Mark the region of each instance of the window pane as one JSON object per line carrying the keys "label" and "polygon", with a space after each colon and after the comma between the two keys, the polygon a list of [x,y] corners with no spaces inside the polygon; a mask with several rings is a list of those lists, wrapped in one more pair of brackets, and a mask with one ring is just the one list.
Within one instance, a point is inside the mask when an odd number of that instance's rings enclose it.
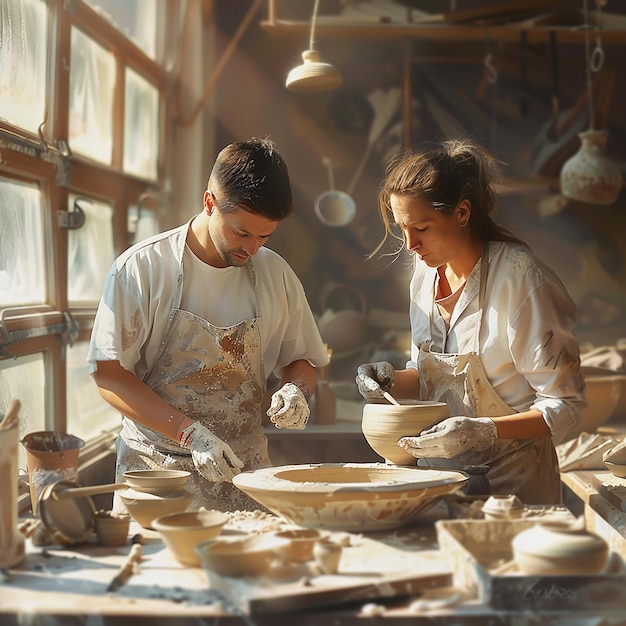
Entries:
{"label": "window pane", "polygon": [[114,27],[132,41],[149,56],[154,59],[156,58],[157,9],[165,3],[153,0],[85,0],[88,4],[111,23]]}
{"label": "window pane", "polygon": [[[19,429],[20,439],[28,433],[48,429],[45,410],[45,379],[44,358],[42,354],[34,354],[0,361],[0,413],[5,414],[11,399],[16,398],[21,401],[22,406],[19,416]],[[23,446],[19,446],[19,467],[26,469],[26,459]]]}
{"label": "window pane", "polygon": [[76,343],[67,349],[67,431],[86,440],[99,434],[103,431],[121,425],[121,415],[102,399],[92,378],[88,373],[86,361],[89,342],[85,341]]}
{"label": "window pane", "polygon": [[25,184],[0,177],[0,305],[4,307],[43,303],[46,299],[45,266],[45,250],[42,219],[41,194],[38,186]]}
{"label": "window pane", "polygon": [[85,223],[80,229],[68,231],[68,297],[71,303],[97,303],[101,295],[105,277],[114,259],[114,249],[112,223],[113,209],[109,204],[69,194],[69,204],[73,208],[75,200],[85,214]]}
{"label": "window pane", "polygon": [[145,178],[155,179],[157,175],[157,164],[159,140],[159,125],[158,121],[159,105],[159,93],[157,88],[131,69],[127,67],[126,72],[124,141],[124,171]]}
{"label": "window pane", "polygon": [[152,236],[158,233],[158,222],[156,213],[152,210],[130,206],[128,212],[128,231],[130,235],[130,243],[132,244]]}
{"label": "window pane", "polygon": [[35,133],[40,125],[44,121],[46,73],[46,51],[47,47],[46,30],[46,3],[42,0],[3,0],[0,4],[0,117],[15,125]]}
{"label": "window pane", "polygon": [[110,164],[112,153],[113,96],[115,77],[115,61],[113,55],[77,29],[73,27],[71,43],[70,94],[69,129],[69,142],[72,150],[106,164]]}

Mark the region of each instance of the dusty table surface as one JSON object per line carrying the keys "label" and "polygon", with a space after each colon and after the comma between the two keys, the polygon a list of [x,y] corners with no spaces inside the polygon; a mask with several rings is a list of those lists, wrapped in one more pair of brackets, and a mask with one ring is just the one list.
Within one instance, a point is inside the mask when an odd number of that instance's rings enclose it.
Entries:
{"label": "dusty table surface", "polygon": [[[343,584],[370,577],[417,572],[426,577],[423,590],[415,594],[385,599],[352,601],[317,609],[307,609],[295,614],[282,612],[249,616],[231,599],[251,591],[248,582],[235,579],[222,579],[221,585],[211,581],[203,569],[184,567],[174,560],[156,532],[143,529],[132,523],[130,535],[139,532],[144,536],[143,558],[140,566],[124,585],[114,592],[108,592],[107,587],[129,554],[131,543],[117,549],[98,546],[95,539],[72,547],[35,546],[28,540],[26,559],[20,566],[3,572],[0,587],[0,623],[4,626],[31,624],[86,626],[147,624],[168,626],[228,623],[279,625],[352,624],[353,620],[394,618],[396,624],[418,624],[449,623],[453,615],[455,624],[484,625],[486,616],[497,618],[496,624],[563,624],[564,614],[542,615],[496,612],[465,592],[447,583],[451,568],[437,546],[434,520],[446,517],[446,507],[437,506],[425,514],[420,524],[390,532],[361,535],[353,533],[332,533],[335,539],[343,541],[346,545],[339,574]],[[230,521],[227,527],[256,532],[267,532],[287,526],[273,515],[258,520],[243,519]],[[624,624],[624,610],[603,613],[604,624]],[[585,613],[577,612],[578,623],[585,624]],[[277,581],[258,581],[261,588]]]}

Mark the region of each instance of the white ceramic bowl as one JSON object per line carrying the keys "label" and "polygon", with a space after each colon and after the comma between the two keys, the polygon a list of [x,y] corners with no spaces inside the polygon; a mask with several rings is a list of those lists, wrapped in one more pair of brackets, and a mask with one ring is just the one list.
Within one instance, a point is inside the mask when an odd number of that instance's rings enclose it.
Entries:
{"label": "white ceramic bowl", "polygon": [[201,563],[195,547],[199,544],[219,536],[228,519],[225,513],[214,510],[205,510],[201,511],[172,513],[152,520],[152,528],[158,531],[165,545],[171,552],[178,562],[189,567],[199,567]]}
{"label": "white ceramic bowl", "polygon": [[421,431],[449,417],[449,409],[447,403],[412,400],[400,400],[400,406],[392,405],[386,401],[379,403],[368,403],[363,408],[362,431],[367,441],[374,451],[389,463],[400,465],[415,465],[417,461],[415,457],[399,446],[397,442],[401,437],[418,435]]}
{"label": "white ceramic bowl", "polygon": [[293,524],[307,528],[363,532],[395,529],[413,522],[444,495],[459,490],[470,480],[467,474],[457,471],[387,465],[383,463],[332,463],[326,464],[292,465],[267,468],[240,473],[233,478],[233,484],[271,511]]}
{"label": "white ceramic bowl", "polygon": [[190,492],[184,491],[169,495],[163,496],[138,491],[131,489],[125,489],[118,492],[121,500],[131,517],[143,527],[151,530],[153,520],[168,514],[182,512],[186,511],[193,500],[193,496]]}
{"label": "white ceramic bowl", "polygon": [[270,533],[251,535],[244,538],[226,536],[200,543],[195,549],[203,568],[209,577],[213,573],[221,576],[242,577],[259,576],[268,570],[272,562],[280,558],[281,551],[285,549],[289,542],[287,539],[277,537]]}

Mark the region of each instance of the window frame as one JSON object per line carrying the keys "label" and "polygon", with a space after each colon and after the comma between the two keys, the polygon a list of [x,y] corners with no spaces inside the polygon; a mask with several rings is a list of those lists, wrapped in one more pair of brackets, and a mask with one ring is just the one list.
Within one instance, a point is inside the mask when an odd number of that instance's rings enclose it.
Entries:
{"label": "window frame", "polygon": [[[45,302],[33,306],[4,307],[0,302],[0,335],[1,359],[39,352],[43,353],[46,372],[46,424],[50,429],[65,430],[67,426],[66,367],[64,348],[68,342],[89,340],[97,305],[71,305],[68,300],[68,229],[59,224],[60,212],[67,210],[69,193],[73,193],[110,203],[113,208],[114,255],[120,254],[131,242],[128,224],[128,207],[139,205],[147,195],[164,199],[164,182],[167,178],[165,155],[169,153],[171,137],[168,131],[171,111],[167,100],[170,78],[162,65],[148,56],[103,17],[81,0],[44,0],[47,8],[46,119],[36,134],[0,119],[0,176],[40,187],[42,198],[42,214],[45,244],[46,286]],[[113,152],[110,166],[69,151],[69,65],[71,57],[71,35],[73,26],[113,54],[117,68],[113,100]],[[149,180],[123,172],[125,73],[128,66],[157,88],[159,95],[159,139],[156,180]],[[159,34],[165,41],[157,43],[157,49],[163,49],[168,40],[168,30],[175,26],[174,8],[168,1],[157,21]]]}

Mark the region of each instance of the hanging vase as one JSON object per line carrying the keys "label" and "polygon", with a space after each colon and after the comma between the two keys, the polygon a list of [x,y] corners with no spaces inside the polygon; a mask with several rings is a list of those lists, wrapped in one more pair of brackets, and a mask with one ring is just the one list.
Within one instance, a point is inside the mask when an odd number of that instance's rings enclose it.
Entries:
{"label": "hanging vase", "polygon": [[605,130],[588,130],[578,134],[582,144],[579,149],[564,165],[560,175],[561,193],[570,198],[592,204],[610,204],[614,203],[620,192],[622,185],[622,174],[619,166],[605,154],[605,148],[609,133]]}

